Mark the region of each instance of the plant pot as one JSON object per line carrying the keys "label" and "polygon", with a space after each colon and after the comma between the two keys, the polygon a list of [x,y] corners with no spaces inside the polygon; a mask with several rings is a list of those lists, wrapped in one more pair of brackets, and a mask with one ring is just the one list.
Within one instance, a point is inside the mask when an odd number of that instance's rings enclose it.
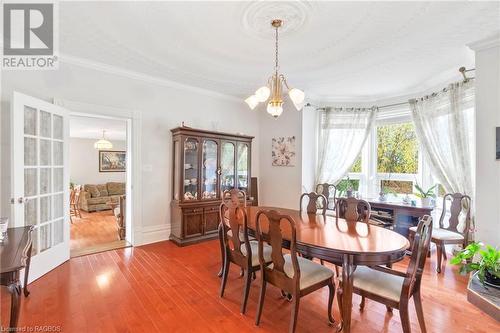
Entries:
{"label": "plant pot", "polygon": [[421,198],[421,203],[423,207],[430,207],[431,203],[431,198],[429,197],[424,197],[426,198]]}
{"label": "plant pot", "polygon": [[485,284],[498,288],[500,288],[500,278],[499,278],[492,274],[487,271],[485,273]]}

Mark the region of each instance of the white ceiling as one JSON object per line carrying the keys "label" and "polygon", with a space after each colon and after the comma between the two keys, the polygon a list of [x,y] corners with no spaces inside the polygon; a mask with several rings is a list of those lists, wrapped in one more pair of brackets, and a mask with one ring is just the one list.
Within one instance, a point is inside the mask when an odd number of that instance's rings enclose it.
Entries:
{"label": "white ceiling", "polygon": [[265,83],[273,68],[274,54],[273,32],[269,25],[270,19],[278,16],[284,19],[285,25],[280,44],[280,66],[290,85],[304,89],[308,95],[318,100],[343,99],[378,99],[420,91],[437,82],[459,77],[457,70],[462,65],[473,66],[473,54],[465,44],[487,37],[500,30],[500,2],[271,2],[257,1],[252,2],[122,2],[60,3],[60,50],[64,54],[238,97],[246,96]]}
{"label": "white ceiling", "polygon": [[92,117],[70,116],[70,137],[75,138],[97,139],[101,139],[102,137],[103,130],[105,130],[105,138],[112,141],[115,140],[126,140],[126,121],[113,119]]}

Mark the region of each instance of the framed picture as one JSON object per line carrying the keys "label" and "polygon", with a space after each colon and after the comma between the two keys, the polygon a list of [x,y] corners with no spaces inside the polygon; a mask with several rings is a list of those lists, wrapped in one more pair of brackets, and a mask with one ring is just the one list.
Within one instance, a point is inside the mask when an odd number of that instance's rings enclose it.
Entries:
{"label": "framed picture", "polygon": [[296,161],[296,157],[295,136],[290,137],[278,137],[272,139],[272,166],[287,166],[291,167],[295,166]]}
{"label": "framed picture", "polygon": [[500,160],[500,127],[496,127],[496,160]]}
{"label": "framed picture", "polygon": [[126,168],[126,151],[99,151],[99,172],[125,172]]}

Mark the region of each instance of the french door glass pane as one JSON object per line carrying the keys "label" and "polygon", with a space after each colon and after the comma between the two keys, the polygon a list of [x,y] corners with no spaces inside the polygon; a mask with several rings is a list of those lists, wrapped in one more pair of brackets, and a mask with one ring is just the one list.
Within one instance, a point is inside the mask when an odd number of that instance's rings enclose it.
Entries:
{"label": "french door glass pane", "polygon": [[51,198],[50,196],[40,197],[40,223],[46,222],[50,220],[51,218]]}
{"label": "french door glass pane", "polygon": [[40,194],[48,194],[51,190],[50,186],[51,182],[51,169],[49,168],[40,168]]}
{"label": "french door glass pane", "polygon": [[24,106],[24,134],[31,135],[35,135],[38,133],[36,132],[37,126],[37,110],[28,106]]}
{"label": "french door glass pane", "polygon": [[48,138],[51,138],[51,114],[47,112],[43,111],[40,111],[40,136]]}
{"label": "french door glass pane", "polygon": [[45,166],[47,166],[51,164],[51,141],[49,140],[40,139],[40,165]]}
{"label": "french door glass pane", "polygon": [[238,146],[238,188],[248,193],[248,146],[247,144],[239,143]]}
{"label": "french door glass pane", "polygon": [[31,225],[36,225],[37,223],[37,208],[38,198],[33,198],[26,201],[25,200],[24,207],[24,221],[26,226]]}
{"label": "french door glass pane", "polygon": [[205,140],[203,146],[203,182],[202,199],[215,199],[217,196],[217,188],[216,190],[217,182],[217,142],[210,140]]}
{"label": "french door glass pane", "polygon": [[47,249],[51,247],[52,243],[52,231],[51,233],[52,224],[48,223],[50,224],[43,225],[39,228],[40,232],[40,252],[42,252]]}
{"label": "french door glass pane", "polygon": [[28,137],[24,137],[24,162],[25,166],[36,166],[37,164],[37,139]]}
{"label": "french door glass pane", "polygon": [[63,194],[61,193],[62,194],[57,194],[53,196],[54,204],[54,212],[53,219],[62,218],[64,214],[63,205]]}
{"label": "french door glass pane", "polygon": [[221,148],[221,192],[232,189],[234,188],[235,168],[235,147],[233,143],[229,142],[223,142]]}
{"label": "french door glass pane", "polygon": [[60,192],[64,190],[63,185],[63,168],[53,168],[53,176],[54,174],[53,184],[54,188],[53,189],[54,192]]}
{"label": "french door glass pane", "polygon": [[37,169],[35,168],[26,168],[24,171],[24,196],[27,197],[33,196],[37,194]]}
{"label": "french door glass pane", "polygon": [[55,139],[62,140],[63,138],[63,119],[62,117],[58,115],[54,115],[53,118],[53,138]]}
{"label": "french door glass pane", "polygon": [[64,240],[64,223],[63,219],[62,219],[55,221],[53,224],[54,233],[53,246],[63,242]]}
{"label": "french door glass pane", "polygon": [[63,164],[63,142],[59,142],[55,141],[53,143],[54,152],[53,161],[53,165],[58,166],[64,165]]}

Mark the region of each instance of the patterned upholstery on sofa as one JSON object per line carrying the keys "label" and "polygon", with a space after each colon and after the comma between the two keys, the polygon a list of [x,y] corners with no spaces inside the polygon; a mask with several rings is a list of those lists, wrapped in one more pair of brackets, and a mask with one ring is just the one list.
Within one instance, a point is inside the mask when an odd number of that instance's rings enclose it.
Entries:
{"label": "patterned upholstery on sofa", "polygon": [[85,211],[90,212],[111,209],[111,208],[107,203],[109,202],[118,203],[120,196],[125,194],[125,183],[117,182],[109,182],[105,184],[96,184],[98,185],[88,184],[84,185],[83,190],[80,195],[80,208]]}

